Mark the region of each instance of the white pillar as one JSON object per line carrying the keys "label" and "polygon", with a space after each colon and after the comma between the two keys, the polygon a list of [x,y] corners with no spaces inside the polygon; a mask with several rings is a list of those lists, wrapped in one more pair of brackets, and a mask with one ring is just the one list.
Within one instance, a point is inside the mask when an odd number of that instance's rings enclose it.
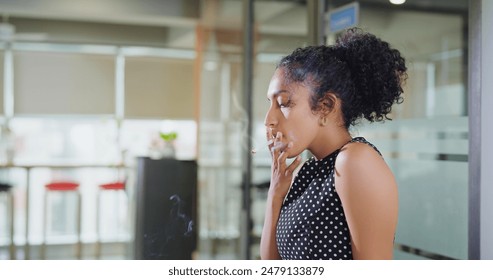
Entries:
{"label": "white pillar", "polygon": [[481,0],[481,76],[481,153],[480,208],[480,259],[493,259],[493,109],[493,16],[493,1],[489,0]]}

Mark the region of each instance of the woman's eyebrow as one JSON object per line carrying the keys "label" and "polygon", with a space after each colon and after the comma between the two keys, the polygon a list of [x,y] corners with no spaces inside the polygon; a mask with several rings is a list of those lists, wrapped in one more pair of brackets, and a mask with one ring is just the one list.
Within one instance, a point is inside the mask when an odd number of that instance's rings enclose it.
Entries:
{"label": "woman's eyebrow", "polygon": [[287,90],[282,89],[280,90],[279,90],[273,93],[268,95],[267,98],[269,101],[271,97],[275,97],[274,98],[281,94],[286,93],[290,94],[291,93]]}

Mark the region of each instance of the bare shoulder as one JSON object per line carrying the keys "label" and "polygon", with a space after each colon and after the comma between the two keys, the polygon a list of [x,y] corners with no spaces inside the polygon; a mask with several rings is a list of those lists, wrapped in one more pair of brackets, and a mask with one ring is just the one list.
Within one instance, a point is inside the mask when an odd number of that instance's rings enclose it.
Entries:
{"label": "bare shoulder", "polygon": [[387,189],[396,187],[395,179],[390,169],[380,154],[372,147],[366,143],[354,142],[343,147],[336,159],[335,166],[335,171],[336,183],[338,180],[340,184],[336,184],[337,191],[341,191],[344,185],[351,185],[351,188],[358,188],[358,191],[366,191],[365,188],[371,188],[371,192],[380,191],[384,191]]}
{"label": "bare shoulder", "polygon": [[398,198],[397,185],[391,171],[379,153],[372,147],[365,143],[350,143],[342,149],[336,159],[334,176],[336,190],[341,200],[351,235],[353,256],[356,259],[392,259],[393,243],[398,216]]}
{"label": "bare shoulder", "polygon": [[364,171],[367,167],[375,164],[379,164],[384,163],[382,156],[372,147],[366,143],[354,142],[348,144],[342,148],[337,157],[336,162],[336,168],[340,170],[352,171],[356,169],[364,169],[359,171]]}

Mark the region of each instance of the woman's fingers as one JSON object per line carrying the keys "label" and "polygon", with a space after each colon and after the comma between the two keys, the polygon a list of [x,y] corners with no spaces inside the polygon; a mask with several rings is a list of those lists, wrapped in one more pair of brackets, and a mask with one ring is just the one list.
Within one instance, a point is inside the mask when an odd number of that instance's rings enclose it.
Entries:
{"label": "woman's fingers", "polygon": [[274,166],[277,167],[278,165],[278,161],[276,160],[279,156],[281,152],[281,149],[283,145],[282,140],[282,134],[281,132],[277,132],[276,136],[273,139],[273,143],[271,147],[270,146],[271,153],[273,160]]}
{"label": "woman's fingers", "polygon": [[278,165],[279,167],[284,169],[286,166],[286,162],[289,150],[293,145],[293,144],[291,141],[284,149],[277,158]]}
{"label": "woman's fingers", "polygon": [[273,147],[272,145],[271,153],[273,157],[272,165],[271,186],[271,190],[276,196],[284,198],[288,192],[290,184],[292,180],[292,174],[301,161],[301,159],[298,155],[296,158],[291,164],[287,165],[286,162],[289,154],[293,146],[292,141],[285,145],[282,141],[282,134],[278,133],[275,139]]}
{"label": "woman's fingers", "polygon": [[296,158],[289,166],[286,165],[286,161],[288,157],[289,151],[293,146],[292,141],[287,144],[283,143],[283,136],[281,132],[277,132],[276,136],[272,135],[272,131],[268,129],[266,134],[268,141],[268,146],[270,150],[272,156],[273,162],[273,168],[285,176],[291,175],[301,162],[301,159],[298,155]]}
{"label": "woman's fingers", "polygon": [[286,168],[285,175],[286,176],[292,175],[294,171],[301,163],[301,156],[298,155],[292,163]]}
{"label": "woman's fingers", "polygon": [[286,148],[281,154],[278,159],[278,167],[281,172],[283,172],[284,176],[291,176],[296,168],[301,164],[301,157],[300,155],[296,156],[296,157],[292,163],[288,165],[287,167],[286,162],[288,155],[289,150],[293,147],[293,143],[291,141],[287,146]]}

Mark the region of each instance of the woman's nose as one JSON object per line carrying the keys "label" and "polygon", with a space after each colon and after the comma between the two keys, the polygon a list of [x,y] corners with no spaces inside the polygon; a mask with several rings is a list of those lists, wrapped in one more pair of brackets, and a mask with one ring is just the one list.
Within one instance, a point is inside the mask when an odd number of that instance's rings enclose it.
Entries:
{"label": "woman's nose", "polygon": [[264,121],[264,125],[271,128],[277,125],[277,121],[272,111],[272,109],[269,109],[266,114]]}

